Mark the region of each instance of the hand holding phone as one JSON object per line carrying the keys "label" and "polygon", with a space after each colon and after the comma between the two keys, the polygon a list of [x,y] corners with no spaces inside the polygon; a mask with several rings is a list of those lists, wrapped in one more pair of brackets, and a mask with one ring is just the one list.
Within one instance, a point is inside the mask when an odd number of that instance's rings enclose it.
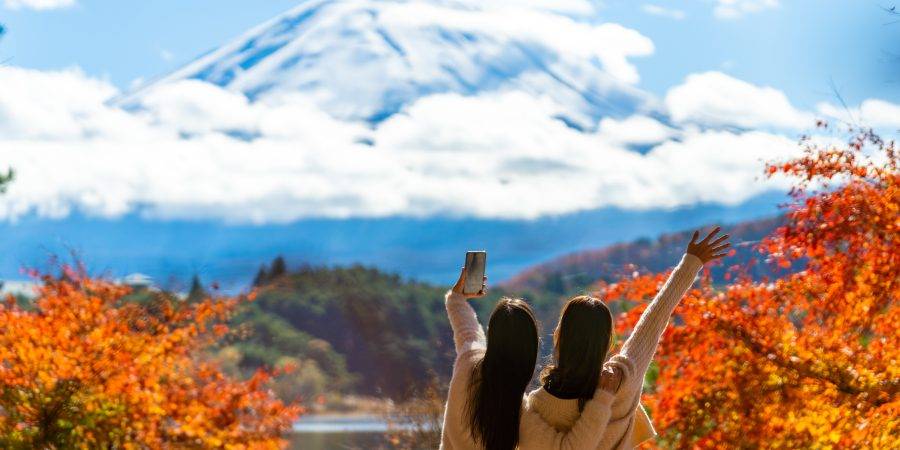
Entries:
{"label": "hand holding phone", "polygon": [[469,251],[466,255],[465,265],[462,270],[459,278],[453,288],[453,292],[463,295],[469,298],[481,297],[485,294],[487,277],[485,276],[486,262],[486,251]]}

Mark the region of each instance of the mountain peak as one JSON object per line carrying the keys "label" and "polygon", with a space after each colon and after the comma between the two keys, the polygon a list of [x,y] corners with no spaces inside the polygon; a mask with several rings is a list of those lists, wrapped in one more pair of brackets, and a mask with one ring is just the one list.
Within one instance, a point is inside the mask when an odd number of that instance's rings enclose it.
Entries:
{"label": "mountain peak", "polygon": [[562,106],[559,116],[570,126],[592,128],[599,117],[619,117],[655,110],[651,97],[633,86],[638,74],[627,58],[652,54],[653,42],[635,31],[613,24],[592,25],[593,4],[587,1],[501,0],[494,2],[415,0],[309,0],[258,26],[179,69],[127,95],[121,103],[138,103],[142,96],[160,85],[186,79],[202,80],[245,95],[250,101],[281,102],[298,96],[339,119],[377,123],[406,108],[420,98],[433,94],[452,93],[471,96],[486,92],[514,90],[549,99]]}

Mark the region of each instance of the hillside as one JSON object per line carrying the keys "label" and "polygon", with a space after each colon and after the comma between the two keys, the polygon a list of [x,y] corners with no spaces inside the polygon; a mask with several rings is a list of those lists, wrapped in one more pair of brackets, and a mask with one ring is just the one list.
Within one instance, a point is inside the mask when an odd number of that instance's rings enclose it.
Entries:
{"label": "hillside", "polygon": [[[234,324],[242,330],[240,338],[220,352],[223,359],[231,362],[235,369],[248,373],[260,367],[276,367],[287,362],[295,363],[300,369],[275,386],[282,397],[310,399],[322,394],[357,394],[403,399],[425,387],[435,378],[444,382],[450,379],[453,356],[452,336],[443,302],[447,287],[406,280],[397,275],[361,266],[328,268],[306,266],[290,271],[280,256],[257,274],[255,283],[258,295],[242,314],[234,318]],[[559,297],[532,292],[527,297],[542,322],[549,323],[557,320]],[[498,287],[482,300],[471,302],[481,318],[486,318],[498,299],[510,292]]]}
{"label": "hillside", "polygon": [[264,277],[257,277],[258,297],[244,314],[235,321],[247,330],[248,339],[234,346],[240,353],[238,365],[245,369],[277,365],[287,357],[300,365],[298,387],[287,394],[308,397],[325,392],[341,392],[402,398],[432,376],[444,376],[442,368],[452,367],[452,341],[443,303],[443,289],[422,283],[403,280],[398,276],[359,266],[343,268],[322,268],[304,267],[287,273],[279,258]]}
{"label": "hillside", "polygon": [[[611,281],[627,271],[638,270],[656,272],[665,271],[677,262],[691,236],[692,230],[677,233],[665,234],[655,240],[641,239],[631,242],[617,244],[602,248],[571,253],[524,270],[504,283],[504,288],[514,291],[541,291],[562,294],[583,289],[593,282],[599,280]],[[754,247],[760,239],[772,232],[782,222],[779,217],[722,226],[724,230],[731,235],[735,254],[727,259],[726,264],[712,268],[712,274],[714,281],[721,282],[729,266],[737,264],[743,265],[755,257]],[[769,273],[766,265],[758,264],[750,272],[755,278]]]}
{"label": "hillside", "polygon": [[[453,355],[451,335],[443,305],[443,295],[447,287],[407,280],[397,275],[361,266],[331,268],[306,266],[290,271],[282,258],[276,258],[270,265],[261,269],[254,282],[259,296],[235,322],[244,330],[245,338],[222,351],[240,370],[249,371],[262,366],[277,366],[285,362],[295,362],[301,369],[276,387],[282,396],[310,398],[323,393],[352,393],[401,399],[423,387],[434,377],[444,381],[449,378]],[[611,280],[628,270],[627,264],[634,264],[638,270],[665,271],[677,261],[690,237],[690,231],[663,235],[654,241],[646,239],[570,254],[533,267],[491,290],[489,297],[472,303],[482,318],[486,318],[497,299],[505,295],[521,296],[532,304],[547,336],[557,319],[560,305],[567,297],[578,293],[597,280]],[[736,255],[728,259],[728,265],[745,263],[753,257],[753,246],[779,224],[780,219],[774,218],[725,226],[736,245]],[[726,266],[713,268],[713,278],[721,282]],[[758,266],[753,273],[754,277],[766,275],[766,266]],[[544,339],[544,352],[548,352],[551,339]]]}

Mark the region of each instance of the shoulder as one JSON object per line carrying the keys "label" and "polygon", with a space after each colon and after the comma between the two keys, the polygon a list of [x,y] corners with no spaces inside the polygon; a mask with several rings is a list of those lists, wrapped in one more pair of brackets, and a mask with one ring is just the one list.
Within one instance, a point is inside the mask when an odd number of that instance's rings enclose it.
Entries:
{"label": "shoulder", "polygon": [[[604,365],[606,367],[612,367],[618,369],[622,375],[622,379],[619,386],[626,384],[636,376],[639,376],[636,373],[635,365],[632,359],[623,354],[617,354],[610,358]],[[643,378],[641,373],[641,378]]]}
{"label": "shoulder", "polygon": [[618,368],[622,371],[623,377],[628,378],[634,375],[635,369],[633,361],[629,358],[623,354],[616,354],[609,359],[604,365],[605,366]]}
{"label": "shoulder", "polygon": [[536,404],[539,400],[539,398],[543,389],[542,387],[538,387],[538,388],[526,393],[524,397],[522,406],[523,410],[534,410]]}

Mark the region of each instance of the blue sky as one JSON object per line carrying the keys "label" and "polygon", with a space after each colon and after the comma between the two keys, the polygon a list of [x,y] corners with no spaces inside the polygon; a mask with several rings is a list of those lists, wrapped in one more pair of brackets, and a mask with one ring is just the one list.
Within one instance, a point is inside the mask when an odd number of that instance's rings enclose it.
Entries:
{"label": "blue sky", "polygon": [[[633,59],[641,74],[640,87],[660,95],[692,73],[716,69],[757,85],[773,86],[785,92],[797,106],[809,108],[818,102],[833,100],[832,80],[848,103],[856,103],[872,96],[896,102],[900,99],[900,22],[882,9],[892,5],[891,0],[781,0],[778,6],[729,18],[716,17],[714,0],[666,1],[647,2],[606,0],[597,17],[597,21],[612,21],[634,29],[652,39],[657,49],[652,56]],[[80,0],[74,6],[38,11],[25,7],[0,9],[0,22],[7,26],[7,35],[0,48],[8,64],[39,69],[50,69],[77,66],[92,75],[107,78],[123,89],[134,80],[167,73],[257,24],[297,4],[295,0],[156,0],[152,1]],[[683,13],[682,20],[646,12],[647,4]]]}

